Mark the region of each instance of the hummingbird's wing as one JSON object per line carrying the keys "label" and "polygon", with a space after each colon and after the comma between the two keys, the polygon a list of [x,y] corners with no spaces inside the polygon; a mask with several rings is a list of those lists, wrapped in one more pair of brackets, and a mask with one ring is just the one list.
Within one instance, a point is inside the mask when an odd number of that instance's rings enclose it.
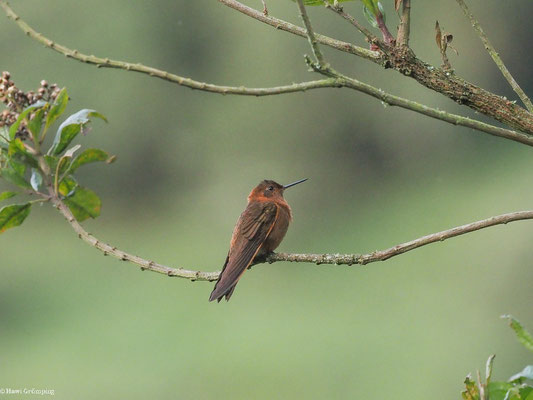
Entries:
{"label": "hummingbird's wing", "polygon": [[278,207],[275,203],[259,202],[251,202],[241,215],[234,230],[229,253],[220,276],[210,297],[210,301],[216,299],[219,301],[225,296],[228,301],[238,280],[250,265],[262,246],[275,224],[278,216]]}

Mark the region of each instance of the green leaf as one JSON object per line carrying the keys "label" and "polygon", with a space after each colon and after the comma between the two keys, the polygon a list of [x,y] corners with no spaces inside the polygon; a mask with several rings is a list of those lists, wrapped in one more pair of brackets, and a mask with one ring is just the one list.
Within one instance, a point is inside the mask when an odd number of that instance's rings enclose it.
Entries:
{"label": "green leaf", "polygon": [[35,140],[38,140],[42,125],[42,121],[47,108],[48,108],[48,103],[46,103],[43,107],[36,111],[35,115],[34,115],[33,119],[29,120],[28,124],[28,128],[32,134]]}
{"label": "green leaf", "polygon": [[19,175],[24,176],[26,171],[27,166],[13,159],[10,159],[9,162],[9,166],[19,174]]}
{"label": "green leaf", "polygon": [[78,145],[74,146],[66,151],[64,155],[60,158],[58,164],[56,164],[56,169],[54,169],[54,174],[55,174],[59,177],[63,175],[64,174],[66,174],[70,167],[73,154],[82,146],[78,144]]}
{"label": "green leaf", "polygon": [[529,332],[522,326],[520,322],[511,315],[502,315],[501,318],[508,319],[510,327],[514,330],[518,339],[525,347],[531,351],[533,351],[533,338]]}
{"label": "green leaf", "polygon": [[44,157],[46,162],[48,165],[51,171],[55,171],[56,169],[57,164],[59,160],[59,157],[58,157],[46,155]]}
{"label": "green leaf", "polygon": [[361,1],[368,12],[375,16],[377,14],[378,10],[378,0],[361,0]]}
{"label": "green leaf", "polygon": [[31,189],[31,185],[27,182],[24,176],[26,168],[26,166],[17,162],[11,159],[7,167],[0,169],[1,176],[8,181],[20,187],[27,189]]}
{"label": "green leaf", "polygon": [[[59,177],[65,173],[69,169],[71,157],[64,157],[64,156],[60,158],[58,166],[56,163],[57,173],[58,177]],[[56,174],[56,170],[54,170],[53,173]]]}
{"label": "green leaf", "polygon": [[520,372],[510,377],[508,381],[511,382],[518,380],[523,378],[533,380],[533,365],[528,365]]}
{"label": "green leaf", "polygon": [[26,108],[19,114],[19,116],[14,124],[10,126],[9,133],[9,139],[14,139],[16,133],[21,123],[32,111],[36,109],[44,106],[47,104],[46,102],[41,100]]}
{"label": "green leaf", "polygon": [[49,111],[46,119],[45,130],[47,130],[57,119],[64,111],[67,105],[69,100],[66,88],[63,88],[59,93],[57,97]]}
{"label": "green leaf", "polygon": [[35,191],[38,191],[40,186],[42,185],[43,178],[42,177],[38,170],[34,168],[32,168],[32,172],[30,180],[30,183],[32,187]]}
{"label": "green leaf", "polygon": [[506,396],[510,396],[507,400],[516,399],[512,393],[513,385],[507,382],[496,381],[494,382],[490,382],[487,387],[489,396],[488,396],[490,400],[502,400],[506,398]]}
{"label": "green leaf", "polygon": [[13,197],[17,195],[19,193],[11,191],[6,191],[1,193],[0,194],[0,201],[8,199]]}
{"label": "green leaf", "polygon": [[58,191],[62,196],[67,197],[73,195],[75,189],[77,188],[78,184],[72,176],[66,176],[59,184]]}
{"label": "green leaf", "polygon": [[533,400],[533,387],[530,386],[526,386],[528,387],[520,388],[520,395],[523,400]]}
{"label": "green leaf", "polygon": [[8,151],[8,155],[11,159],[23,164],[31,166],[37,169],[38,165],[38,162],[32,155],[28,153],[22,141],[19,138],[11,140],[9,144]]}
{"label": "green leaf", "polygon": [[101,200],[94,192],[89,189],[77,186],[73,194],[65,198],[64,201],[76,219],[81,222],[89,218],[95,218],[100,215],[101,205]]}
{"label": "green leaf", "polygon": [[86,149],[75,158],[71,165],[70,170],[71,173],[75,172],[79,167],[85,164],[95,162],[102,162],[111,163],[115,161],[115,156],[111,156],[103,150],[97,149]]}
{"label": "green leaf", "polygon": [[82,130],[85,125],[90,122],[89,117],[97,117],[102,119],[107,122],[107,119],[101,114],[93,110],[87,109],[83,109],[67,118],[60,126],[54,139],[54,141],[48,153],[52,155],[58,155],[62,153],[71,142]]}
{"label": "green leaf", "polygon": [[27,203],[25,204],[18,204],[6,206],[0,209],[0,233],[2,233],[7,229],[21,225],[26,218],[30,214],[31,203]]}
{"label": "green leaf", "polygon": [[363,13],[365,17],[368,21],[374,28],[378,28],[377,17],[381,16],[384,22],[386,21],[385,14],[382,4],[376,0],[360,0],[364,3],[363,9]]}
{"label": "green leaf", "polygon": [[363,6],[363,13],[368,22],[375,28],[379,27],[378,26],[376,18],[374,14],[365,6]]}

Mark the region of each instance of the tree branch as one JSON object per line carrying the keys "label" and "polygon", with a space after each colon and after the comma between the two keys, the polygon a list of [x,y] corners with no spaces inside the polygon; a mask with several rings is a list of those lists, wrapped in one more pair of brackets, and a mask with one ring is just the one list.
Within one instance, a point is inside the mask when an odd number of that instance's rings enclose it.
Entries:
{"label": "tree branch", "polygon": [[464,0],[456,0],[466,16],[468,17],[473,27],[477,32],[487,51],[510,85],[511,87],[520,98],[526,107],[531,112],[533,112],[533,104],[529,98],[515,80],[505,65],[497,52],[491,43],[477,20],[469,10]]}
{"label": "tree branch", "polygon": [[[307,37],[306,30],[303,28],[280,19],[273,17],[269,15],[265,15],[261,12],[245,5],[235,0],[217,0],[225,5],[250,17],[273,27],[305,38]],[[377,62],[382,58],[378,52],[369,50],[361,47],[320,34],[315,34],[318,43],[337,49],[337,50],[353,54],[363,58]]]}
{"label": "tree branch", "polygon": [[423,246],[490,227],[515,221],[533,219],[533,211],[521,211],[512,213],[504,214],[432,234],[382,250],[360,255],[354,254],[297,254],[277,253],[272,255],[268,258],[268,262],[282,261],[301,262],[307,262],[314,263],[318,265],[323,264],[359,264],[363,265],[374,262],[387,260],[391,258]]}
{"label": "tree branch", "polygon": [[325,1],[325,8],[329,9],[337,14],[346,20],[362,33],[370,43],[375,44],[379,46],[380,40],[362,25],[352,16],[344,11],[343,7],[339,5],[331,4]]}
{"label": "tree branch", "polygon": [[102,254],[111,256],[123,261],[128,261],[139,266],[143,270],[147,270],[163,274],[172,277],[176,277],[185,278],[194,281],[216,281],[220,272],[209,272],[197,271],[180,268],[173,268],[127,253],[101,241],[86,231],[75,218],[69,209],[55,193],[51,186],[49,190],[52,203],[65,218],[77,234],[80,239],[92,246],[103,252]]}
{"label": "tree branch", "polygon": [[300,16],[306,28],[306,34],[316,60],[318,66],[323,67],[326,65],[324,58],[316,40],[314,32],[309,18],[307,14],[306,9],[303,3],[303,0],[296,0],[299,10]]}
{"label": "tree branch", "polygon": [[[521,220],[533,219],[533,211],[522,211],[504,214],[432,234],[379,251],[366,254],[306,254],[274,253],[266,257],[265,262],[271,263],[283,261],[322,264],[350,265],[357,264],[364,265],[372,262],[383,261],[423,246],[493,226]],[[48,190],[52,204],[57,208],[81,239],[90,245],[102,251],[104,255],[109,255],[123,261],[128,261],[141,267],[141,269],[159,273],[172,277],[178,277],[188,279],[192,281],[217,281],[220,271],[209,272],[190,270],[182,268],[173,268],[129,254],[101,241],[86,231],[74,217],[68,208],[55,193],[50,184]]]}
{"label": "tree branch", "polygon": [[398,29],[397,40],[397,46],[403,46],[407,47],[409,45],[410,27],[410,13],[411,7],[410,0],[403,0],[402,5],[402,12],[400,24]]}
{"label": "tree branch", "polygon": [[533,137],[523,133],[498,127],[479,121],[468,118],[430,107],[414,101],[403,98],[387,93],[382,90],[332,70],[330,70],[327,74],[336,78],[341,86],[351,88],[376,98],[392,106],[397,106],[406,109],[443,121],[456,125],[463,126],[484,132],[492,135],[501,137],[515,141],[526,145],[533,146]]}
{"label": "tree branch", "polygon": [[236,87],[216,85],[209,83],[201,82],[137,63],[132,63],[114,60],[107,58],[100,58],[93,55],[87,55],[75,50],[68,48],[49,39],[37,32],[19,17],[4,1],[0,1],[0,5],[4,10],[9,18],[13,19],[28,36],[36,40],[45,46],[59,53],[82,62],[94,65],[100,68],[112,68],[138,72],[142,73],[194,89],[226,95],[225,94],[256,96],[266,96],[298,92],[314,89],[329,87],[338,87],[338,84],[332,79],[325,79],[267,88],[249,88],[241,86]]}
{"label": "tree branch", "polygon": [[[533,146],[533,137],[519,132],[498,127],[465,117],[449,113],[409,100],[387,93],[382,90],[338,73],[325,79],[271,88],[252,88],[220,86],[207,83],[199,82],[148,66],[90,56],[56,43],[38,33],[17,16],[13,11],[4,1],[0,0],[0,5],[6,12],[9,18],[13,19],[26,34],[46,46],[70,58],[101,67],[115,68],[143,73],[155,77],[195,89],[222,94],[262,96],[296,92],[329,87],[347,87],[370,95],[392,106],[397,106],[407,109],[456,125],[463,126],[528,145]],[[467,102],[471,93],[477,95],[482,91],[492,97],[488,100],[484,96],[482,100],[486,107],[491,107],[497,115],[504,116],[511,115],[516,123],[510,125],[521,125],[517,122],[524,122],[521,114],[511,108],[515,105],[507,101],[508,110],[501,108],[498,100],[499,96],[494,95],[454,77],[446,77],[445,72],[428,65],[417,59],[408,50],[407,54],[397,56],[395,63],[400,63],[403,59],[403,66],[396,66],[406,75],[413,75],[426,86],[446,84],[434,89],[442,92],[450,97],[455,97],[449,93],[461,93],[461,101]],[[533,118],[530,125],[533,133]],[[407,63],[405,58],[414,60]],[[516,107],[529,115],[524,109]],[[463,87],[468,84],[468,91]],[[224,2],[234,0],[218,0]]]}

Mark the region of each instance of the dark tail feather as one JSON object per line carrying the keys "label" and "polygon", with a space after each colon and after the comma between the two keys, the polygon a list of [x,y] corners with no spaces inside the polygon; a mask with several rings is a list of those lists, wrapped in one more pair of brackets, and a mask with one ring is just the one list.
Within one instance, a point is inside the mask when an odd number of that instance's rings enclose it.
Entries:
{"label": "dark tail feather", "polygon": [[236,284],[235,284],[224,292],[221,292],[215,287],[210,296],[209,301],[217,300],[217,302],[219,302],[225,297],[228,302],[234,291],[235,290]]}
{"label": "dark tail feather", "polygon": [[233,292],[235,289],[236,285],[234,285],[225,295],[226,302],[227,300],[228,302],[231,296],[232,296]]}

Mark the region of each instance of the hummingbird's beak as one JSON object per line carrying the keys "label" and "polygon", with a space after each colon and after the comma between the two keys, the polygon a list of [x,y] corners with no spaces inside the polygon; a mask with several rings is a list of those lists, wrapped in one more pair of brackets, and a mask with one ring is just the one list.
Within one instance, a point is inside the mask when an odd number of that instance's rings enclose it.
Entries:
{"label": "hummingbird's beak", "polygon": [[302,179],[287,185],[285,185],[284,184],[283,189],[286,189],[293,186],[306,181],[309,178],[304,178],[306,179]]}

